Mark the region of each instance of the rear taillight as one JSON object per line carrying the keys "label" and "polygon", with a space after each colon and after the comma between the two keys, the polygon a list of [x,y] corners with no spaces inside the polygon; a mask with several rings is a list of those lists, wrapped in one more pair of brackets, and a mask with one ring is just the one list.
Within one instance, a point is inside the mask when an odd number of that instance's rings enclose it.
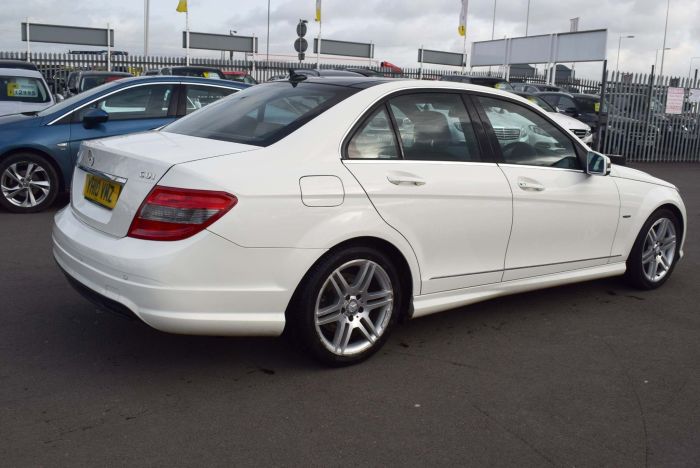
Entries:
{"label": "rear taillight", "polygon": [[203,230],[214,222],[235,206],[238,200],[235,196],[224,192],[176,188],[160,186],[155,186],[141,205],[129,229],[128,236],[141,239],[163,241],[173,241],[187,238]]}

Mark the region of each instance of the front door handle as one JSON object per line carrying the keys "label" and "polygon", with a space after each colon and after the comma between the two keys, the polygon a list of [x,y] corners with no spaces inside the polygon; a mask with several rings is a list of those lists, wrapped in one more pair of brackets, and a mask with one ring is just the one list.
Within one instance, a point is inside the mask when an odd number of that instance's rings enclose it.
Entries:
{"label": "front door handle", "polygon": [[545,186],[535,181],[529,179],[521,178],[518,181],[518,185],[521,190],[528,191],[545,191]]}
{"label": "front door handle", "polygon": [[387,180],[391,183],[395,185],[411,185],[418,186],[425,185],[426,182],[422,178],[408,174],[387,174]]}

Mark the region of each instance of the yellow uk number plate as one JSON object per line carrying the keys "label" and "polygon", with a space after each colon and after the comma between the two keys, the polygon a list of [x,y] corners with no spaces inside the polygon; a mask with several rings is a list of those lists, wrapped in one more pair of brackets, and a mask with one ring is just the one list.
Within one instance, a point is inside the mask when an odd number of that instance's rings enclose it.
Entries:
{"label": "yellow uk number plate", "polygon": [[109,209],[113,209],[115,207],[121,191],[122,187],[119,183],[88,173],[86,176],[83,193],[85,198]]}

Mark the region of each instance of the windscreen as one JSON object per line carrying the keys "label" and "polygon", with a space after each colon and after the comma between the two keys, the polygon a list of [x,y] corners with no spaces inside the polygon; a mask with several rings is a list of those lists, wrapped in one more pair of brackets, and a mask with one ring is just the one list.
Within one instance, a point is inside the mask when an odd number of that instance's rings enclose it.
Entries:
{"label": "windscreen", "polygon": [[305,83],[275,82],[255,86],[234,94],[165,127],[163,131],[204,138],[261,146],[268,146],[286,136],[339,102],[358,91],[349,87],[315,83]]}
{"label": "windscreen", "polygon": [[112,82],[127,77],[124,75],[89,75],[84,77],[81,83],[80,90],[81,92],[90,89],[94,88],[103,84]]}
{"label": "windscreen", "polygon": [[542,99],[534,95],[527,95],[523,97],[532,103],[538,106],[548,112],[556,112],[556,110],[548,103]]}
{"label": "windscreen", "polygon": [[50,96],[44,84],[40,79],[31,77],[11,76],[0,76],[0,101],[39,103],[45,103],[50,102]]}

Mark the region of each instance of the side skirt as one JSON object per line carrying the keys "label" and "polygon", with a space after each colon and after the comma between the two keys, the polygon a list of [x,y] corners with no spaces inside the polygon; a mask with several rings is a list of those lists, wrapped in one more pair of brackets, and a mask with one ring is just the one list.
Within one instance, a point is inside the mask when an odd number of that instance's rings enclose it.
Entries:
{"label": "side skirt", "polygon": [[474,287],[429,294],[414,296],[413,301],[413,318],[419,317],[455,308],[498,297],[579,282],[620,275],[624,274],[626,270],[626,264],[622,262],[615,263],[552,274],[544,275]]}

